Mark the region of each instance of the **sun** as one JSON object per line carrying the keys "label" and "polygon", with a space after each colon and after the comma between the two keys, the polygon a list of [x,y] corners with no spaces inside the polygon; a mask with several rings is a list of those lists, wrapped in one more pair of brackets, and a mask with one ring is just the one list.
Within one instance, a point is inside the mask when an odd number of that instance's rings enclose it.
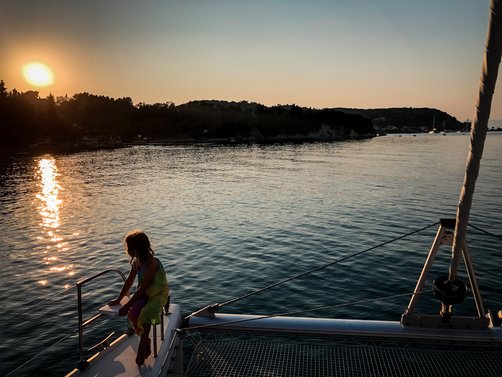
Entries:
{"label": "sun", "polygon": [[53,74],[50,68],[44,64],[39,62],[32,62],[24,65],[23,70],[23,75],[27,82],[35,86],[47,86],[52,84],[54,80]]}

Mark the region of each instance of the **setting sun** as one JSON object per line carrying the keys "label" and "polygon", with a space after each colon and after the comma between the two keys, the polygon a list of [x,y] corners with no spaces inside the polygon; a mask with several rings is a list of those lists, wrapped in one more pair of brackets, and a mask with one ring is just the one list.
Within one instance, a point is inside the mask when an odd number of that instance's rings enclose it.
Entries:
{"label": "setting sun", "polygon": [[53,84],[53,74],[50,68],[43,64],[38,62],[35,62],[27,64],[23,67],[23,74],[27,82],[35,86],[47,86]]}

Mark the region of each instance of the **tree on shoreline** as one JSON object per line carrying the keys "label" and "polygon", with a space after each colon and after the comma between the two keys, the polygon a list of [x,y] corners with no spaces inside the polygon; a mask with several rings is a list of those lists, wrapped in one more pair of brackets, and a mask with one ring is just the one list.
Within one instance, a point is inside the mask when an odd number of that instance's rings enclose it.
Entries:
{"label": "tree on shoreline", "polygon": [[116,98],[79,92],[71,97],[55,97],[40,98],[37,91],[19,92],[15,89],[8,91],[4,82],[0,79],[0,148],[23,147],[44,142],[55,145],[81,146],[91,139],[99,144],[145,140],[182,140],[193,141],[230,140],[242,142],[304,141],[311,140],[343,140],[353,138],[370,137],[375,135],[374,126],[382,125],[382,119],[387,119],[384,123],[397,122],[411,129],[420,122],[428,121],[432,114],[442,114],[449,129],[458,129],[460,122],[447,114],[435,109],[370,109],[366,110],[333,108],[317,109],[301,107],[294,104],[270,106],[245,101],[237,102],[210,100],[193,101],[177,106],[171,102],[151,104],[140,103],[135,105],[130,97]]}

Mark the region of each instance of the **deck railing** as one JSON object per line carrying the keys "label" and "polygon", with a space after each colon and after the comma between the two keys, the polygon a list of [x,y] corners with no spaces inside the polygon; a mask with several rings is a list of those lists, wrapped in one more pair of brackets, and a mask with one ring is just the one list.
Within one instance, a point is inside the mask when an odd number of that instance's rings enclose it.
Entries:
{"label": "deck railing", "polygon": [[114,269],[108,269],[110,270],[105,270],[92,276],[82,280],[76,283],[77,288],[78,302],[78,321],[79,343],[79,360],[78,369],[81,370],[85,369],[88,365],[88,363],[85,359],[84,344],[84,328],[99,318],[104,314],[100,313],[84,321],[83,322],[82,301],[82,286],[87,283],[103,275],[114,272],[120,275],[125,282],[126,277],[120,270]]}

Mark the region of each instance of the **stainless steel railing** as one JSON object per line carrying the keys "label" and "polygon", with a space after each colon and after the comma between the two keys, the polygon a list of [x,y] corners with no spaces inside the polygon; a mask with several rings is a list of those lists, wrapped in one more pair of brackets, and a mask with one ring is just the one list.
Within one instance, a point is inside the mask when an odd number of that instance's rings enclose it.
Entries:
{"label": "stainless steel railing", "polygon": [[76,284],[77,288],[78,302],[78,321],[79,343],[79,360],[78,369],[83,370],[88,366],[88,362],[85,360],[84,345],[84,328],[99,318],[104,314],[100,313],[84,321],[83,322],[82,303],[82,286],[87,283],[103,275],[114,272],[120,275],[125,282],[126,277],[120,270],[114,269],[108,269],[110,270],[105,270],[92,276],[77,282]]}

